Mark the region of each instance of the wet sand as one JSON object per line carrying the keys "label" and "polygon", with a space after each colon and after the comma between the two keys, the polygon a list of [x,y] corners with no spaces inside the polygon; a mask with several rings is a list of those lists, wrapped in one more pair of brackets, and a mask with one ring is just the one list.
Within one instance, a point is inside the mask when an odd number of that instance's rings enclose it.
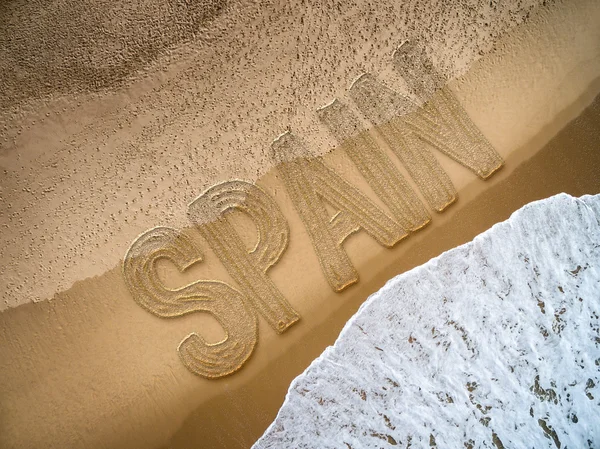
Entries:
{"label": "wet sand", "polygon": [[[474,65],[466,76],[451,85],[476,123],[505,158],[505,167],[484,183],[450,160],[440,159],[459,191],[459,200],[442,214],[435,214],[431,225],[389,250],[381,248],[362,232],[350,237],[344,245],[360,276],[360,282],[339,294],[332,293],[321,272],[311,244],[276,170],[259,177],[258,184],[274,197],[289,222],[292,235],[288,249],[269,275],[303,318],[282,335],[277,335],[260,319],[258,346],[248,362],[238,374],[211,381],[194,376],[182,366],[175,349],[181,340],[194,330],[210,341],[220,341],[224,330],[207,314],[164,320],[151,315],[134,303],[122,277],[120,261],[134,235],[154,225],[176,225],[186,206],[209,182],[236,177],[238,170],[253,179],[269,169],[260,156],[243,172],[244,154],[236,154],[232,166],[227,164],[232,153],[195,152],[200,159],[171,168],[170,159],[157,156],[174,136],[142,136],[154,146],[132,147],[122,155],[134,168],[146,157],[161,169],[161,182],[151,187],[160,199],[139,197],[153,206],[131,218],[120,191],[145,194],[146,185],[122,186],[117,172],[105,177],[91,175],[110,164],[110,159],[94,165],[97,139],[120,122],[113,116],[95,131],[92,112],[85,119],[92,123],[77,132],[72,149],[83,148],[66,168],[83,167],[87,157],[93,170],[76,173],[82,184],[101,185],[114,192],[99,203],[92,199],[72,215],[74,221],[62,223],[60,214],[53,215],[67,195],[89,195],[88,191],[77,192],[77,183],[55,193],[48,204],[20,222],[34,222],[46,214],[52,218],[43,231],[32,231],[26,238],[47,238],[49,245],[30,248],[32,253],[56,257],[46,261],[49,283],[29,277],[30,299],[42,300],[6,310],[0,315],[0,374],[2,380],[0,408],[0,445],[30,447],[148,448],[153,447],[249,447],[273,419],[290,383],[334,338],[365,298],[392,277],[474,237],[527,202],[563,191],[576,195],[599,192],[597,139],[599,123],[598,102],[548,145],[544,146],[553,135],[592,101],[600,89],[597,77],[598,54],[593,44],[580,53],[563,48],[542,59],[551,69],[541,71],[531,68],[547,45],[556,45],[559,39],[551,33],[538,35],[528,27],[515,31],[513,46],[508,39],[499,43],[498,51]],[[206,254],[206,262],[181,273],[166,262],[161,268],[161,279],[172,288],[200,279],[232,280],[205,242],[195,237]],[[48,134],[53,149],[61,146],[59,137],[42,129],[27,132],[5,155],[12,168],[28,163],[37,164],[36,151],[44,154]],[[327,163],[380,204],[348,160],[336,149],[325,157]],[[64,277],[60,267],[73,253],[66,250],[77,228],[94,229],[82,243],[91,250],[68,261],[74,267]],[[108,213],[130,221],[104,235],[109,226],[93,218]],[[266,149],[276,127],[273,120],[253,138]],[[11,305],[21,304],[28,295],[12,286]],[[539,89],[527,89],[528,75],[535,74]],[[240,217],[232,217],[249,232],[253,227]],[[90,112],[101,103],[93,100],[82,107]],[[128,127],[117,141],[127,146]],[[536,32],[549,17],[543,14],[538,19]],[[18,241],[12,242],[16,257],[23,246]],[[191,129],[183,127],[174,134],[185,135]],[[51,299],[41,293],[58,291]],[[25,267],[28,259],[24,256],[18,262]],[[582,62],[587,50],[593,57]],[[69,122],[61,129],[68,136]],[[523,51],[510,57],[521,44]],[[197,173],[202,166],[211,173]],[[69,279],[83,279],[70,286]],[[43,163],[56,164],[51,157]]]}
{"label": "wet sand", "polygon": [[[600,96],[592,104],[531,158],[522,162],[523,156],[520,152],[506,161],[507,167],[517,167],[501,172],[490,181],[490,185],[483,193],[477,185],[468,187],[461,192],[461,200],[468,203],[442,217],[438,215],[436,223],[412,237],[410,244],[400,252],[392,251],[365,264],[370,271],[362,270],[361,289],[338,295],[332,294],[325,301],[343,301],[338,310],[323,322],[311,328],[302,339],[302,343],[293,344],[284,355],[272,361],[242,387],[228,391],[211,400],[193,413],[164,448],[187,448],[191,442],[202,442],[202,447],[243,448],[251,446],[272,421],[282,403],[290,383],[299,374],[328,346],[333,343],[346,322],[358,309],[364,300],[364,292],[376,292],[392,277],[420,265],[445,251],[467,242],[496,223],[506,220],[513,212],[528,203],[563,192],[576,196],[600,193]],[[537,147],[537,142],[546,140],[553,128],[552,123],[522,150],[526,153]],[[557,119],[558,123],[572,112],[567,110]]]}

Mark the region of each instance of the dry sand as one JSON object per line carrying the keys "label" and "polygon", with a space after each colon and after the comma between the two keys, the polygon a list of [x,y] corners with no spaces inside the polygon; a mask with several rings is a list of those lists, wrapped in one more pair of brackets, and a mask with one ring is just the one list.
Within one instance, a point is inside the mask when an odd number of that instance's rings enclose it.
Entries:
{"label": "dry sand", "polygon": [[[266,158],[269,142],[289,124],[311,136],[312,147],[324,153],[334,143],[307,114],[343,92],[356,68],[343,60],[345,39],[332,40],[308,67],[293,73],[302,79],[297,84],[281,81],[289,70],[277,60],[262,62],[217,83],[221,72],[245,63],[231,60],[235,52],[212,56],[206,46],[181,45],[168,70],[161,71],[162,84],[149,77],[112,92],[88,93],[90,83],[70,84],[67,97],[47,99],[63,89],[51,75],[47,92],[25,81],[23,95],[5,109],[2,154],[3,235],[2,278],[5,311],[0,316],[0,379],[0,447],[249,447],[273,419],[290,383],[333,339],[362,301],[391,277],[470,239],[527,202],[563,191],[576,195],[600,192],[598,143],[600,110],[598,101],[549,144],[548,140],[592,102],[600,90],[600,33],[595,26],[600,18],[600,7],[593,1],[558,5],[534,12],[527,22],[497,42],[495,50],[472,65],[467,73],[450,85],[479,128],[505,159],[505,167],[485,183],[448,158],[438,157],[459,192],[459,201],[434,219],[431,225],[391,250],[381,248],[361,232],[344,245],[360,276],[359,284],[334,295],[322,274],[306,233],[277,174]],[[155,318],[133,302],[122,276],[120,262],[134,236],[155,225],[184,226],[186,204],[213,183],[235,177],[254,180],[274,197],[291,225],[290,247],[269,275],[303,319],[282,335],[276,335],[261,319],[258,346],[248,363],[236,375],[211,381],[195,377],[182,366],[175,348],[192,330],[215,342],[223,332],[210,316],[190,316],[169,320]],[[198,236],[208,261],[181,274],[166,262],[162,268],[162,280],[173,287],[199,279],[232,280]],[[282,36],[269,37],[278,28],[243,28],[239,6],[211,23],[230,20],[243,34],[241,42],[284,48],[294,26],[288,22]],[[338,149],[326,155],[326,162],[378,201]],[[247,16],[257,22],[295,17],[291,10],[275,14],[276,5],[268,4],[260,14]],[[361,67],[382,75],[388,84],[401,88],[385,64],[367,62]],[[200,61],[211,62],[203,73],[213,77],[209,82],[194,75]],[[451,73],[461,72],[457,57],[442,64]],[[314,69],[319,65],[343,66],[335,75]],[[284,86],[282,97],[272,96],[274,79]],[[222,31],[219,49],[236,40]],[[383,46],[382,55],[393,47],[391,36]],[[175,42],[182,39],[176,32],[164,41]],[[125,72],[116,72],[115,79],[125,83]],[[272,106],[253,114],[259,103]],[[300,36],[311,36],[311,29],[300,29]],[[34,98],[45,95],[43,107]]]}

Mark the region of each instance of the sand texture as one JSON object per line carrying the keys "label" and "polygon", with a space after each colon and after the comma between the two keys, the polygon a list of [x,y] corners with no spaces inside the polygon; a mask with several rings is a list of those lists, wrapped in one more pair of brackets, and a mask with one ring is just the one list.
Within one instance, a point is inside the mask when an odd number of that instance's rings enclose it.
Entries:
{"label": "sand texture", "polygon": [[[409,94],[391,59],[397,45],[410,38],[421,44],[446,78],[462,75],[479,55],[490,51],[503,33],[530,15],[538,15],[536,32],[524,31],[504,52],[516,56],[522,47],[532,59],[519,62],[536,74],[539,84],[520,100],[528,105],[518,130],[539,111],[539,95],[547,101],[549,91],[585,59],[584,86],[596,68],[596,43],[587,36],[596,22],[594,1],[582,7],[567,4],[538,11],[532,7],[539,2],[503,2],[494,7],[434,2],[428,6],[420,2],[345,2],[338,4],[291,2],[232,3],[200,30],[198,37],[168,48],[169,52],[146,62],[143,73],[129,76],[126,83],[93,91],[80,88],[63,73],[72,64],[107,74],[145,46],[147,35],[160,35],[164,27],[150,27],[159,17],[142,5],[102,7],[102,2],[78,3],[87,14],[64,13],[73,2],[40,3],[11,1],[0,6],[6,25],[0,32],[1,65],[0,162],[4,170],[2,226],[12,231],[3,233],[0,256],[4,262],[0,286],[1,308],[49,298],[78,280],[105,272],[121,258],[125,247],[146,229],[159,225],[187,226],[187,204],[212,185],[230,179],[256,180],[273,166],[269,144],[288,127],[307,141],[308,152],[324,155],[337,145],[334,139],[320,123],[315,111],[335,98],[346,99],[349,85],[360,73],[370,72],[401,93]],[[502,155],[527,141],[528,136],[514,131],[491,143]],[[121,25],[119,8],[137,9],[136,16],[153,15],[153,19],[138,27]],[[108,44],[93,46],[93,37],[81,37],[92,31],[128,47],[129,54]],[[495,118],[482,110],[474,111],[492,122],[511,116],[512,106],[498,104]],[[535,65],[545,47],[553,48],[541,69]],[[490,94],[476,89],[477,105],[488,104]],[[504,64],[494,62],[477,78],[486,78]],[[37,51],[51,45],[56,62],[40,61],[53,53]],[[509,100],[501,86],[494,85],[494,95]],[[562,107],[545,108],[550,117]],[[59,74],[43,75],[45,66]],[[508,83],[504,89],[519,89]]]}
{"label": "sand texture", "polygon": [[49,448],[250,447],[272,422],[290,384],[334,339],[362,302],[392,277],[471,239],[528,202],[563,191],[576,195],[600,192],[598,142],[600,75],[600,4],[596,2],[401,2],[231,2],[153,1],[121,3],[74,1],[30,2],[12,0],[0,6],[0,135],[0,447]]}

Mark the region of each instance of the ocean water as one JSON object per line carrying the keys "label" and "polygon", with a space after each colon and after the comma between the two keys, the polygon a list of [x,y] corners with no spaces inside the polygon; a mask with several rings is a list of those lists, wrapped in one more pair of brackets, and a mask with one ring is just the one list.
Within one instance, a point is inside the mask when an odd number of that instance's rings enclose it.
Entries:
{"label": "ocean water", "polygon": [[488,448],[600,448],[600,195],[577,198],[562,194],[527,205],[473,240],[395,278],[367,300],[342,331],[338,339],[293,382],[277,418],[253,448],[259,449],[274,448],[385,448],[389,447]]}

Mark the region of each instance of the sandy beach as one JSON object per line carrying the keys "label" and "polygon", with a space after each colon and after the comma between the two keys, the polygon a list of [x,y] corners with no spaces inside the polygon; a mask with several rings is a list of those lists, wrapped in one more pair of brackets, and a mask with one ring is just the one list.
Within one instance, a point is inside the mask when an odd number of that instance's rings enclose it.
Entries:
{"label": "sandy beach", "polygon": [[[198,48],[173,31],[160,45],[178,45],[169,56],[166,71],[146,67],[148,76],[107,93],[102,86],[91,89],[85,78],[53,99],[43,90],[44,101],[32,97],[34,78],[12,104],[3,103],[1,150],[3,249],[1,333],[0,440],[1,447],[213,448],[250,447],[274,419],[291,381],[333,341],[364,300],[391,278],[473,238],[525,204],[563,191],[575,196],[600,192],[600,154],[596,148],[600,131],[600,32],[594,28],[600,18],[600,7],[592,1],[575,4],[559,3],[538,9],[500,38],[480,40],[488,53],[466,67],[456,54],[441,63],[449,75],[461,73],[448,87],[504,161],[502,169],[484,181],[448,157],[434,153],[458,193],[458,199],[442,213],[432,212],[432,222],[389,250],[361,231],[348,238],[343,246],[359,276],[357,284],[335,294],[323,274],[308,234],[292,202],[279,170],[267,156],[272,141],[289,127],[307,139],[310,152],[324,155],[324,162],[384,210],[385,206],[331,136],[318,123],[315,111],[336,97],[347,98],[347,88],[359,72],[373,72],[392,88],[403,89],[388,60],[395,41],[390,35],[375,53],[388,56],[355,66],[343,61],[342,38],[325,47],[321,77],[327,77],[327,67],[340,63],[341,69],[328,74],[339,82],[285,83],[283,63],[264,61],[244,72],[244,62],[226,62],[205,69],[213,78],[188,97],[185,88],[199,84],[192,72],[200,60],[210,60],[205,40]],[[281,335],[275,332],[259,317],[257,347],[239,372],[213,381],[194,376],[182,364],[175,348],[193,331],[212,343],[223,339],[224,331],[210,314],[195,314],[166,320],[153,316],[133,301],[122,273],[122,259],[135,236],[157,225],[183,229],[204,252],[204,261],[182,272],[167,262],[159,264],[160,280],[171,289],[202,279],[215,279],[234,285],[234,280],[186,218],[187,205],[211,185],[231,178],[253,181],[276,201],[290,227],[288,247],[267,274],[301,318]],[[256,234],[255,226],[240,213],[230,217],[250,249]],[[123,83],[138,59],[130,52],[126,63],[110,75],[110,83]],[[292,25],[283,34],[263,42],[285,48],[285,39],[296,32]],[[217,18],[243,28],[238,9]],[[388,150],[390,158],[414,190],[418,190],[405,168]],[[272,97],[270,72],[282,86],[282,98]],[[246,42],[260,43],[260,33],[248,27]],[[318,76],[307,68],[290,72],[303,79]],[[226,72],[218,93],[206,92],[219,83],[219,70]],[[263,53],[258,52],[247,59],[257,61]]]}

